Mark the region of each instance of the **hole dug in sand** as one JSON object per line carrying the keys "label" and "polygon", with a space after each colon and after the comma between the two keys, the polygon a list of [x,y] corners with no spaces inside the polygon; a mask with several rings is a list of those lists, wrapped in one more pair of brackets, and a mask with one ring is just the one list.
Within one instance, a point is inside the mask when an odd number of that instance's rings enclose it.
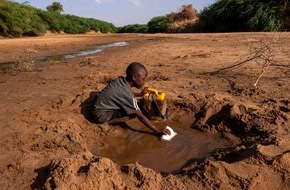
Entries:
{"label": "hole dug in sand", "polygon": [[192,112],[179,116],[174,119],[167,121],[153,122],[160,129],[168,125],[172,127],[177,134],[171,141],[162,141],[156,136],[151,134],[140,122],[135,119],[128,122],[128,126],[113,126],[113,132],[100,138],[103,144],[102,148],[95,146],[91,151],[93,154],[109,158],[119,165],[128,164],[137,162],[141,165],[152,169],[159,172],[173,172],[195,161],[201,161],[213,151],[219,148],[225,148],[228,143],[226,140],[221,138],[219,134],[212,134],[203,132],[190,128],[192,122],[193,116]]}
{"label": "hole dug in sand", "polygon": [[[195,97],[188,101],[185,97],[177,101],[173,100],[174,112],[168,121],[155,122],[156,127],[163,128],[168,125],[172,127],[178,134],[171,141],[167,142],[162,141],[155,136],[150,134],[142,124],[136,120],[132,120],[127,123],[129,127],[116,126],[112,128],[113,133],[100,137],[104,146],[96,146],[91,149],[91,152],[96,155],[109,158],[119,165],[134,163],[136,162],[141,165],[152,169],[159,172],[174,173],[196,162],[203,162],[206,157],[212,157],[218,160],[222,160],[230,163],[247,158],[255,153],[257,144],[267,145],[275,143],[275,136],[273,131],[277,129],[268,125],[275,119],[282,124],[286,122],[281,120],[284,117],[277,118],[277,111],[281,107],[271,105],[272,111],[268,110],[264,110],[254,104],[248,106],[236,100],[229,98],[221,98],[217,95],[202,97]],[[285,114],[281,112],[282,116]]]}
{"label": "hole dug in sand", "polygon": [[[246,109],[243,105],[235,106],[228,102],[215,100],[207,97],[203,98],[195,98],[195,100],[188,100],[182,97],[177,100],[173,100],[170,104],[173,109],[168,121],[155,121],[154,124],[161,129],[168,125],[178,134],[170,141],[162,141],[154,135],[142,124],[136,119],[128,121],[125,126],[118,126],[111,127],[110,133],[100,137],[101,146],[96,145],[91,147],[90,151],[95,155],[108,158],[120,165],[133,163],[137,163],[145,167],[150,168],[158,172],[171,173],[175,173],[195,162],[203,162],[206,157],[213,155],[212,153],[219,149],[228,149],[231,145],[240,143],[240,139],[232,133],[244,134],[244,123],[239,119]],[[232,131],[229,125],[234,126]]]}

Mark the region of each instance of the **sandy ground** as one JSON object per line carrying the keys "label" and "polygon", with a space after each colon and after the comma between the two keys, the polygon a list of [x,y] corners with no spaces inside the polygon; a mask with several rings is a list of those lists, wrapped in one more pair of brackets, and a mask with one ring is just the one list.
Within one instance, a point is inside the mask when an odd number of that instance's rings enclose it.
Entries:
{"label": "sandy ground", "polygon": [[[66,60],[50,61],[37,65],[30,70],[16,71],[7,70],[1,71],[0,82],[0,122],[0,183],[1,189],[214,189],[290,189],[290,135],[289,131],[290,121],[290,62],[290,33],[275,34],[271,33],[227,33],[222,34],[187,34],[121,35],[56,35],[33,38],[0,39],[0,63],[15,61],[26,62],[44,56],[74,52],[99,43],[127,41],[129,46],[109,48],[98,54]],[[88,114],[88,106],[95,92],[100,90],[111,80],[125,73],[126,66],[135,60],[145,64],[149,71],[147,85],[165,91],[171,112],[169,119],[184,118],[191,118],[192,128],[208,133],[221,133],[223,137],[229,141],[230,147],[217,150],[201,161],[192,160],[174,173],[160,173],[136,163],[119,165],[108,159],[92,153],[95,146],[108,146],[101,142],[103,136],[118,137],[122,131],[91,123]],[[214,71],[238,64],[240,65],[218,72]],[[263,71],[265,71],[255,87],[255,83]]]}

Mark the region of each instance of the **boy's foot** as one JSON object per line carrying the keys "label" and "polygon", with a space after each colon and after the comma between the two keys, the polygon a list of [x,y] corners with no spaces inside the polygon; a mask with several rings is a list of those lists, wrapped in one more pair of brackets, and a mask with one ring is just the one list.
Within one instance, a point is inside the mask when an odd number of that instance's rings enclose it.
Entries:
{"label": "boy's foot", "polygon": [[107,135],[106,134],[111,130],[111,126],[107,123],[102,123],[104,124],[99,124],[98,126],[101,130],[101,134]]}

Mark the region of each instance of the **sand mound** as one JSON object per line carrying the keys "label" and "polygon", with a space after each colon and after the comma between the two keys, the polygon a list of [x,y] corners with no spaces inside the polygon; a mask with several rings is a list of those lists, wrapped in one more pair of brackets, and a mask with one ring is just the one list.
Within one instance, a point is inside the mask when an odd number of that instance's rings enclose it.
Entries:
{"label": "sand mound", "polygon": [[119,166],[114,163],[110,160],[106,158],[98,158],[94,156],[88,152],[85,153],[74,155],[68,158],[57,159],[52,162],[48,168],[50,172],[47,176],[44,184],[38,184],[42,187],[46,189],[116,189],[139,188],[146,189],[159,188],[162,180],[161,175],[156,173],[150,169],[144,168],[137,164],[132,164],[125,166]]}

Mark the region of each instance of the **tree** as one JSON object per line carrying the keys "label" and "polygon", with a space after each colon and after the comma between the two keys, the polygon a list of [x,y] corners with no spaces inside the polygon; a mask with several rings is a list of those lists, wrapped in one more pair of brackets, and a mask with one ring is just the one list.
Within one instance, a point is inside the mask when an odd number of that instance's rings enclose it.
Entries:
{"label": "tree", "polygon": [[45,8],[49,11],[59,12],[58,13],[65,11],[63,9],[63,7],[60,2],[53,2],[53,3]]}
{"label": "tree", "polygon": [[153,17],[147,24],[148,28],[148,32],[152,33],[163,32],[167,32],[167,30],[169,26],[169,20],[167,15],[163,16],[161,16]]}

